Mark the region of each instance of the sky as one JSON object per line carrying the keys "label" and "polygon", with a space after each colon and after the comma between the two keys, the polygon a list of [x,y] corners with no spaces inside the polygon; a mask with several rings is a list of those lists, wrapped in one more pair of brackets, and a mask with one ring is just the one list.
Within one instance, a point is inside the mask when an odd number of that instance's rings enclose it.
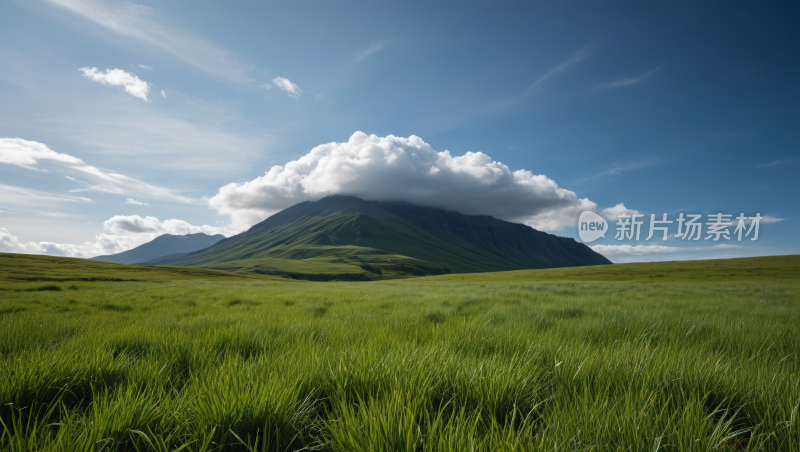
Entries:
{"label": "sky", "polygon": [[[163,234],[218,233],[230,236],[295,203],[344,193],[369,199],[405,201],[472,214],[485,214],[579,240],[578,218],[589,210],[609,220],[607,235],[587,244],[616,262],[720,258],[800,253],[797,173],[800,169],[800,28],[800,5],[786,2],[765,7],[753,2],[508,2],[321,2],[12,0],[0,5],[0,251],[83,257],[122,252]],[[702,235],[698,240],[676,237],[679,215],[701,215]],[[642,236],[615,238],[620,214],[643,215]],[[707,233],[712,214],[730,214],[729,239]],[[660,231],[646,241],[652,213],[671,220],[666,241]],[[740,214],[748,229],[756,222],[760,231],[738,240],[735,231]]]}

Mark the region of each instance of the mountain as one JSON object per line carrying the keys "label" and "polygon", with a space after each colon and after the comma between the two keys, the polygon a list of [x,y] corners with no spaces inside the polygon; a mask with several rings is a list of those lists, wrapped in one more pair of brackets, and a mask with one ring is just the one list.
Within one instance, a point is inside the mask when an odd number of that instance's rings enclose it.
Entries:
{"label": "mountain", "polygon": [[573,239],[556,236],[537,230],[525,225],[499,220],[489,216],[471,216],[444,210],[417,206],[407,203],[373,202],[373,204],[399,216],[425,231],[443,240],[455,243],[466,243],[482,250],[496,255],[521,268],[544,268],[610,264],[606,258]]}
{"label": "mountain", "polygon": [[472,216],[402,203],[370,202],[351,196],[334,195],[315,202],[302,202],[270,217],[238,235],[222,240],[205,249],[178,256],[170,256],[149,262],[161,265],[193,266],[233,271],[253,272],[319,280],[338,279],[364,280],[457,272],[478,272],[536,268],[611,264],[606,258],[572,239],[554,236],[523,225],[502,221],[486,216]]}
{"label": "mountain", "polygon": [[124,263],[128,264],[143,263],[168,256],[173,257],[181,256],[191,252],[207,248],[225,238],[223,235],[218,234],[213,236],[202,233],[179,235],[164,234],[149,242],[127,251],[112,255],[98,256],[90,259],[97,261]]}

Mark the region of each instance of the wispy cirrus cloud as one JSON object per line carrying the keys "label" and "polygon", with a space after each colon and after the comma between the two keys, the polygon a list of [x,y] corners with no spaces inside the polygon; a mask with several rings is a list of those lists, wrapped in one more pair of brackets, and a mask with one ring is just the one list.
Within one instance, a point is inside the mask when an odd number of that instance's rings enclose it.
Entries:
{"label": "wispy cirrus cloud", "polygon": [[[31,116],[7,117],[4,126],[9,129],[24,129],[34,124],[44,132],[57,135],[65,142],[73,143],[88,159],[90,154],[96,154],[114,168],[120,165],[140,171],[177,171],[184,175],[202,177],[231,177],[255,161],[278,140],[268,126],[246,134],[237,132],[243,121],[233,109],[193,99],[188,105],[205,121],[200,123],[174,115],[141,102],[106,102],[101,99],[91,104],[55,108],[51,118],[44,120]],[[166,93],[171,98],[162,100],[167,102],[176,96]],[[182,104],[187,106],[187,100],[183,97]],[[107,152],[113,148],[113,154]]]}
{"label": "wispy cirrus cloud", "polygon": [[136,205],[151,207],[151,205],[150,204],[145,202],[141,202],[131,198],[127,198],[125,204]]}
{"label": "wispy cirrus cloud", "polygon": [[479,111],[470,113],[452,122],[457,123],[485,114],[498,112],[511,109],[515,107],[538,92],[538,88],[548,79],[562,73],[569,67],[576,64],[585,59],[588,55],[586,48],[576,52],[535,80],[533,84],[529,86],[520,93],[493,104],[487,108],[484,108]]}
{"label": "wispy cirrus cloud", "polygon": [[588,55],[585,48],[570,56],[567,60],[566,60],[556,66],[536,80],[527,90],[532,90],[541,85],[544,81],[553,76],[562,72],[567,68],[585,59]]}
{"label": "wispy cirrus cloud", "polygon": [[[97,192],[124,195],[135,194],[152,199],[158,199],[183,203],[194,203],[194,200],[177,194],[167,188],[156,186],[110,170],[98,168],[87,164],[82,160],[73,156],[56,152],[43,143],[17,138],[0,138],[0,163],[11,164],[29,169],[42,170],[33,166],[39,164],[39,160],[48,161],[62,166],[64,170],[76,171],[93,182],[82,182],[70,176],[65,177],[86,186],[70,191],[74,193],[87,192]],[[16,197],[26,189],[18,188]]]}
{"label": "wispy cirrus cloud", "polygon": [[0,183],[0,206],[6,207],[15,206],[29,210],[31,206],[40,207],[49,207],[62,205],[66,202],[81,203],[87,203],[92,202],[92,199],[80,196],[58,194],[40,190],[4,184]]}
{"label": "wispy cirrus cloud", "polygon": [[140,40],[156,46],[173,54],[190,64],[202,70],[239,82],[249,81],[247,74],[250,66],[236,58],[217,46],[197,36],[160,23],[155,9],[147,6],[122,1],[108,0],[46,0],[83,17],[111,31],[124,36]]}
{"label": "wispy cirrus cloud", "polygon": [[757,168],[766,168],[797,163],[800,162],[800,159],[779,159],[768,162],[765,162],[754,166]]}
{"label": "wispy cirrus cloud", "polygon": [[140,79],[136,76],[121,69],[106,69],[105,73],[101,72],[95,67],[84,67],[79,69],[85,77],[102,84],[113,86],[120,86],[124,87],[125,91],[135,97],[148,101],[149,88],[150,84]]}
{"label": "wispy cirrus cloud", "polygon": [[287,93],[291,97],[298,99],[302,94],[302,90],[298,86],[298,85],[292,82],[288,79],[283,77],[275,77],[273,80],[274,85]]}
{"label": "wispy cirrus cloud", "polygon": [[[781,218],[770,215],[765,215],[761,217],[761,223],[765,224],[781,222],[786,220],[785,218]],[[744,221],[749,225],[751,221],[747,220],[749,221]]]}
{"label": "wispy cirrus cloud", "polygon": [[47,171],[33,167],[43,160],[51,161],[69,164],[82,164],[83,161],[71,155],[55,152],[45,145],[41,143],[29,141],[19,138],[0,138],[0,163],[14,165],[29,169]]}
{"label": "wispy cirrus cloud", "polygon": [[157,199],[190,204],[195,203],[193,199],[176,194],[172,190],[162,187],[156,186],[110,170],[102,169],[89,165],[73,166],[72,169],[79,171],[92,178],[95,182],[95,184],[86,183],[86,187],[69,191],[76,193],[83,192],[97,192],[121,195],[136,194],[152,199]]}
{"label": "wispy cirrus cloud", "polygon": [[598,86],[598,88],[608,89],[611,88],[616,88],[628,86],[636,84],[642,81],[647,77],[652,74],[658,71],[662,67],[658,67],[642,74],[636,77],[630,78],[624,78],[608,83]]}
{"label": "wispy cirrus cloud", "polygon": [[357,58],[359,62],[373,54],[381,50],[387,46],[388,42],[384,40],[380,40],[372,43],[364,50],[360,52]]}
{"label": "wispy cirrus cloud", "polygon": [[591,177],[592,178],[598,177],[619,176],[626,172],[656,166],[660,161],[656,158],[648,157],[650,158],[644,158],[637,160],[619,161],[611,164],[605,167],[599,172]]}

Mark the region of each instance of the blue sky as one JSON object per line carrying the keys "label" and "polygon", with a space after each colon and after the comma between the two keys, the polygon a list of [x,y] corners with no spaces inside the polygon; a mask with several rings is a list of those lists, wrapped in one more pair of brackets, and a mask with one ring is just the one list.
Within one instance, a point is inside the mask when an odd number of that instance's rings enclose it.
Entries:
{"label": "blue sky", "polygon": [[[2,2],[0,12],[0,250],[82,256],[122,251],[163,233],[214,232],[232,234],[293,203],[337,192],[387,199],[392,197],[517,221],[576,239],[577,214],[584,208],[600,212],[617,205],[646,214],[715,213],[765,215],[758,241],[666,241],[651,249],[645,240],[617,242],[611,234],[595,243],[614,261],[667,260],[799,253],[796,175],[800,169],[799,6],[788,2],[767,7],[741,2],[644,4],[640,2],[511,4],[447,2],[265,2],[35,0]],[[348,166],[357,155],[371,161]],[[286,170],[264,176],[276,164]],[[363,141],[355,132],[376,136]]]}

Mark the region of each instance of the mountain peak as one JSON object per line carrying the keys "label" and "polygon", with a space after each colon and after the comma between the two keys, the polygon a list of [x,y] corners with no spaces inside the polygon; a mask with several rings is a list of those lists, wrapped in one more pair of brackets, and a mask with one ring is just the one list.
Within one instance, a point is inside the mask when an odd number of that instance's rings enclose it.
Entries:
{"label": "mountain peak", "polygon": [[98,256],[90,259],[95,261],[112,262],[131,264],[146,262],[169,255],[176,254],[184,254],[210,247],[226,237],[220,234],[210,235],[201,232],[183,235],[164,234],[155,238],[149,242],[127,251],[112,255]]}
{"label": "mountain peak", "polygon": [[369,279],[454,272],[475,272],[606,264],[610,263],[607,259],[575,240],[544,233],[524,225],[498,220],[489,216],[471,216],[439,209],[418,206],[408,203],[370,202],[355,196],[331,195],[315,201],[305,201],[288,208],[264,220],[243,233],[220,242],[206,249],[158,262],[163,265],[199,266],[226,270],[260,272],[310,279],[364,278]]}

